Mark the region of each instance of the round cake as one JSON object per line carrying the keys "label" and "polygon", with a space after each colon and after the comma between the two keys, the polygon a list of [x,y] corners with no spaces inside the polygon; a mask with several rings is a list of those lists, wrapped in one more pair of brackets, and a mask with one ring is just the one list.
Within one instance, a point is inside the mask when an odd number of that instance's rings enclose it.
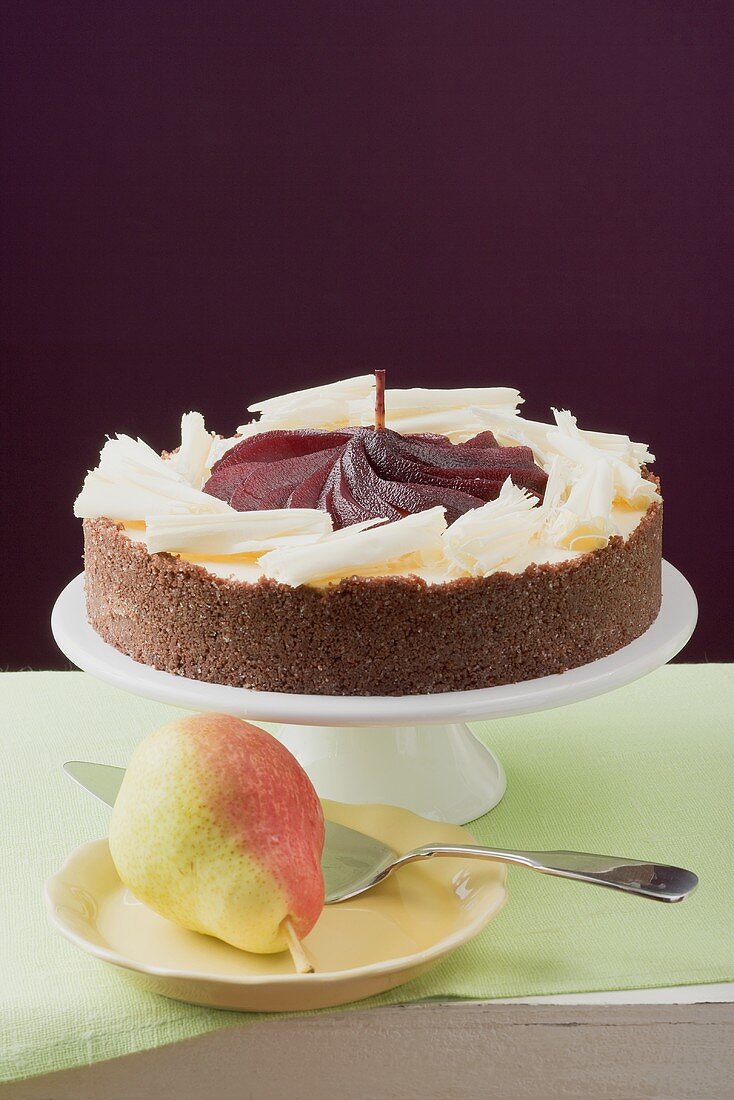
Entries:
{"label": "round cake", "polygon": [[562,672],[612,653],[642,634],[658,615],[661,598],[662,503],[659,483],[647,469],[654,456],[626,436],[582,431],[569,412],[556,412],[548,424],[521,418],[517,390],[383,390],[381,377],[365,376],[271,399],[250,409],[260,415],[226,439],[207,432],[200,413],[184,415],[180,446],[162,454],[124,435],[108,440],[74,507],[84,521],[86,606],[89,622],[103,639],[138,662],[194,679],[266,691],[331,695],[409,695],[484,688]]}

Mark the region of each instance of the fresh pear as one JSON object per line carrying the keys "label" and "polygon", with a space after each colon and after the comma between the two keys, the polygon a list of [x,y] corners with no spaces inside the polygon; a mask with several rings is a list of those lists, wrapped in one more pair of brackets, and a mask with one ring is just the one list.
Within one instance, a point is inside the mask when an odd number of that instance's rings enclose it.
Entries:
{"label": "fresh pear", "polygon": [[211,714],[180,718],[154,732],[137,747],[130,761],[113,810],[109,838],[111,855],[121,879],[140,901],[180,926],[216,937],[246,951],[269,954],[287,949],[293,932],[300,940],[312,929],[324,906],[324,886],[320,862],[324,839],[323,811],[313,786],[294,756],[276,739],[257,726],[227,715]]}

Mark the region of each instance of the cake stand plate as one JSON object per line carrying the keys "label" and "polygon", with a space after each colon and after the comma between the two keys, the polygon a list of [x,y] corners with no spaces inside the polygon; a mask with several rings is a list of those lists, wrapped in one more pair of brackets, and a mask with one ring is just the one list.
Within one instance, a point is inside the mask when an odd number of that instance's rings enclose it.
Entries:
{"label": "cake stand plate", "polygon": [[689,640],[697,619],[697,602],[691,586],[677,569],[663,562],[663,603],[657,619],[643,635],[616,653],[567,672],[520,683],[477,690],[418,696],[351,697],[306,695],[256,691],[201,682],[157,670],[132,660],[103,641],[86,621],[82,574],[70,582],[60,595],[52,612],[51,627],[58,646],[74,664],[97,678],[137,695],[191,710],[226,713],[251,720],[278,724],[273,733],[293,752],[308,773],[321,797],[348,803],[388,803],[433,819],[464,824],[496,806],[506,786],[504,770],[494,754],[477,740],[466,725],[468,721],[512,716],[553,708],[600,695],[638,679],[669,661]]}

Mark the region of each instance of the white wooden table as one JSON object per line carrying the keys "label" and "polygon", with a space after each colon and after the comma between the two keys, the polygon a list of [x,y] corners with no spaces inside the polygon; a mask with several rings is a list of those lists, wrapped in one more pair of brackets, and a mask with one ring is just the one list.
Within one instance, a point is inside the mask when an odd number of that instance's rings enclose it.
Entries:
{"label": "white wooden table", "polygon": [[268,1020],[225,1030],[152,1051],[0,1087],[0,1100],[388,1100],[482,1100],[486,1097],[514,1100],[663,1098],[669,1100],[730,1100],[734,1095],[734,984],[571,995],[484,1002],[426,1003],[285,1020]]}

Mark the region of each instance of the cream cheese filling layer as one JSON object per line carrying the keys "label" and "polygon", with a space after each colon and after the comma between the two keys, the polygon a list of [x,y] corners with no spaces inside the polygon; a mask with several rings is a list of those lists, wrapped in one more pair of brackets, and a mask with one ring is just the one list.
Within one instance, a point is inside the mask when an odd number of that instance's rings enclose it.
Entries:
{"label": "cream cheese filling layer", "polygon": [[[266,576],[260,560],[250,554],[219,556],[176,553],[176,557],[202,568],[214,577],[255,584]],[[353,575],[364,576],[401,577],[416,576],[431,584],[442,584],[464,575],[452,569],[451,562],[445,558],[427,561],[408,558],[372,569],[364,567],[356,568]],[[495,570],[519,575],[530,565],[556,564],[581,558],[586,550],[572,550],[542,542],[525,545]],[[626,541],[634,533],[648,508],[631,508],[619,502],[612,506],[611,517],[618,534]],[[144,522],[123,522],[124,533],[134,542],[142,544],[147,550],[147,536]],[[313,586],[323,588],[336,582],[330,578],[308,582]]]}

